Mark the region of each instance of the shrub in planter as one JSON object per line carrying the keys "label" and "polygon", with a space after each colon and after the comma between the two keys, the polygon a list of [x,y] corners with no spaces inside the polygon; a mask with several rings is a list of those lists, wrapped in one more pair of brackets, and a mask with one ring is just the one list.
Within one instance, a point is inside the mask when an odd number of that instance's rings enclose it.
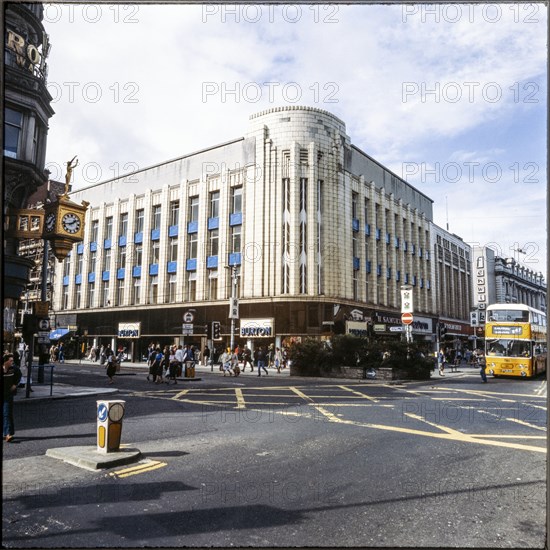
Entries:
{"label": "shrub in planter", "polygon": [[292,367],[295,372],[314,376],[320,374],[321,368],[331,365],[332,361],[332,350],[323,343],[313,338],[307,338],[299,343],[292,344],[289,350],[289,358],[292,362]]}

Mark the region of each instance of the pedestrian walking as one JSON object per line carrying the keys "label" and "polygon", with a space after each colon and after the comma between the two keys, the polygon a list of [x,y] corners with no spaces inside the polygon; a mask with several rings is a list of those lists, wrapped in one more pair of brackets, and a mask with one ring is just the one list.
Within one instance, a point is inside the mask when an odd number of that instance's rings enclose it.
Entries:
{"label": "pedestrian walking", "polygon": [[176,372],[176,377],[180,376],[181,377],[183,371],[183,367],[185,358],[184,354],[183,347],[180,343],[176,351],[175,350]]}
{"label": "pedestrian walking", "polygon": [[58,351],[58,355],[59,363],[64,363],[65,359],[65,352],[63,343],[60,343],[59,346]]}
{"label": "pedestrian walking", "polygon": [[275,351],[274,358],[274,363],[278,373],[280,373],[283,365],[283,356],[281,350],[277,347]]}
{"label": "pedestrian walking", "polygon": [[440,347],[440,350],[438,354],[438,358],[437,358],[439,374],[440,376],[444,376],[445,360],[445,356],[444,349]]}
{"label": "pedestrian walking", "polygon": [[151,367],[151,371],[153,379],[153,383],[160,384],[162,380],[162,364],[164,357],[160,347],[157,347],[154,353],[153,359]]}
{"label": "pedestrian walking", "polygon": [[166,383],[169,384],[172,379],[174,384],[178,384],[176,378],[179,362],[177,359],[177,351],[176,346],[172,346],[169,358],[169,378]]}
{"label": "pedestrian walking", "polygon": [[230,376],[234,374],[233,373],[231,366],[231,352],[230,348],[227,348],[222,354],[220,358],[221,366],[221,367],[223,371],[223,376],[225,377],[227,372],[229,372]]}
{"label": "pedestrian walking", "polygon": [[252,353],[249,347],[245,346],[243,350],[243,372],[247,371],[246,370],[246,365],[249,364],[252,373],[254,371],[254,367],[252,361]]}
{"label": "pedestrian walking", "polygon": [[486,362],[485,358],[481,353],[478,357],[478,363],[480,367],[480,375],[483,383],[487,383],[486,368]]}
{"label": "pedestrian walking", "polygon": [[113,351],[108,344],[105,349],[106,363],[106,373],[109,379],[109,384],[113,384],[114,380],[113,378],[116,372],[117,363],[116,361],[116,357]]}
{"label": "pedestrian walking", "polygon": [[240,372],[239,359],[238,347],[237,347],[234,352],[231,356],[231,369],[236,377],[239,376]]}
{"label": "pedestrian walking", "polygon": [[14,396],[22,376],[21,370],[16,366],[13,354],[4,354],[3,359],[3,437],[6,442],[11,442],[14,437],[15,431],[13,410],[14,408]]}
{"label": "pedestrian walking", "polygon": [[262,346],[260,346],[257,353],[257,358],[258,376],[261,376],[261,369],[265,370],[264,371],[267,376],[269,374],[267,369],[265,365],[266,355],[266,353]]}
{"label": "pedestrian walking", "polygon": [[204,364],[206,367],[209,363],[210,365],[210,358],[211,352],[208,346],[205,346],[203,353],[204,360]]}
{"label": "pedestrian walking", "polygon": [[106,348],[103,344],[100,349],[99,355],[100,361],[100,365],[104,365],[107,359],[105,351],[106,351]]}

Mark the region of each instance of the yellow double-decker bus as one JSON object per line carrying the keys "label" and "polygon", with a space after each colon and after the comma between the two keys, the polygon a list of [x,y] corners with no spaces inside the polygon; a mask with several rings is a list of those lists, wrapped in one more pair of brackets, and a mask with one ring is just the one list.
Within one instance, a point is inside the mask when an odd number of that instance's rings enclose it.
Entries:
{"label": "yellow double-decker bus", "polygon": [[496,377],[502,375],[511,376],[532,377],[546,371],[547,346],[546,339],[546,314],[529,306],[522,304],[494,304],[487,307],[486,313],[485,336],[485,356],[487,372]]}

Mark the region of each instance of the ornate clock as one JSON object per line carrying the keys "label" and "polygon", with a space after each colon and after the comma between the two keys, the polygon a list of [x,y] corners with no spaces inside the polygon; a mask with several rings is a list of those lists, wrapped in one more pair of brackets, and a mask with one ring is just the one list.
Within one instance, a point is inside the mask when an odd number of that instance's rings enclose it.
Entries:
{"label": "ornate clock", "polygon": [[78,214],[74,212],[67,212],[62,216],[61,221],[61,226],[63,230],[71,235],[75,235],[81,230],[82,226],[81,214]]}
{"label": "ornate clock", "polygon": [[56,214],[53,212],[51,212],[46,215],[44,225],[44,232],[46,233],[50,233],[54,231],[56,226]]}

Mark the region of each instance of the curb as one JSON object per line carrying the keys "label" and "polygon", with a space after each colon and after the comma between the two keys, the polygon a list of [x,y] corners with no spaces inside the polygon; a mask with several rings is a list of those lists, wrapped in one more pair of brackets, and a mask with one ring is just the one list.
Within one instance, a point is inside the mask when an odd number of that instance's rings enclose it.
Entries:
{"label": "curb", "polygon": [[99,470],[127,464],[134,462],[141,457],[141,452],[137,449],[126,449],[115,452],[105,454],[97,452],[97,447],[93,446],[81,447],[67,447],[48,449],[45,454],[50,457],[62,460],[62,461],[87,470],[97,471]]}

